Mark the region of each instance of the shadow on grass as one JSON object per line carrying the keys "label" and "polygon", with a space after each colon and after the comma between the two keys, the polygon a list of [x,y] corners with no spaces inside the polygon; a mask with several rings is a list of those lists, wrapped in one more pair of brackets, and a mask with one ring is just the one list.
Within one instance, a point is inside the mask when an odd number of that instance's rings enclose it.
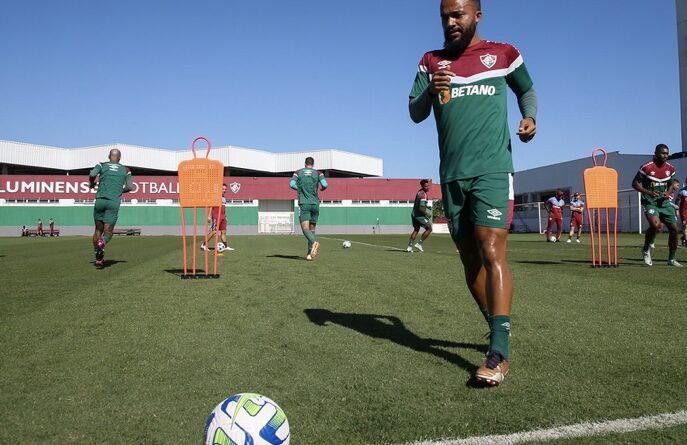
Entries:
{"label": "shadow on grass", "polygon": [[288,259],[292,260],[304,260],[305,258],[301,256],[291,255],[282,255],[276,254],[278,255],[269,255],[265,257],[270,258]]}
{"label": "shadow on grass", "polygon": [[325,309],[305,309],[305,313],[311,322],[324,327],[330,322],[359,332],[365,335],[375,338],[385,339],[419,352],[429,353],[474,374],[478,367],[457,354],[439,348],[452,348],[471,349],[486,353],[487,345],[479,344],[458,342],[420,337],[406,328],[403,322],[397,317],[393,316],[370,314],[342,313],[333,312]]}
{"label": "shadow on grass", "polygon": [[560,261],[555,261],[535,260],[522,260],[518,261],[514,261],[512,262],[524,264],[545,265],[560,265],[563,263]]}
{"label": "shadow on grass", "polygon": [[[119,263],[127,263],[127,261],[125,260],[104,260],[103,265],[98,268],[100,269],[104,269],[112,266]],[[92,262],[92,264],[95,264],[95,262]]]}
{"label": "shadow on grass", "polygon": [[[184,274],[184,269],[182,268],[176,268],[174,269],[166,269],[163,271],[181,278]],[[197,268],[195,272],[196,276],[203,275],[205,274],[205,270]],[[187,275],[191,275],[193,274],[193,270],[189,267],[187,270]],[[209,275],[212,275],[212,272],[209,272]]]}

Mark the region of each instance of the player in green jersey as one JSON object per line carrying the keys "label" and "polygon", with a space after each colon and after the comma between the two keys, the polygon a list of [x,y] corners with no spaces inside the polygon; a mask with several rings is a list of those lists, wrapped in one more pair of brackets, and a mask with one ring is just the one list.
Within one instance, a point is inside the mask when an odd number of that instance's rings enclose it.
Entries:
{"label": "player in green jersey", "polygon": [[669,229],[669,254],[668,265],[682,267],[676,258],[678,239],[677,216],[671,197],[674,191],[680,188],[680,183],[676,176],[675,168],[667,161],[669,157],[669,147],[663,143],[656,146],[652,161],[646,163],[641,166],[634,178],[632,185],[634,189],[641,193],[641,201],[649,226],[645,234],[645,242],[642,249],[643,259],[646,265],[653,266],[650,250],[657,233],[661,231],[663,223]]}
{"label": "player in green jersey", "polygon": [[121,153],[117,148],[109,151],[109,161],[97,164],[91,171],[89,175],[89,181],[91,189],[97,186],[97,190],[94,211],[95,230],[93,236],[93,244],[95,251],[95,265],[101,268],[104,264],[104,250],[107,243],[111,240],[114,228],[117,221],[121,200],[121,195],[132,190],[133,184],[131,173],[128,168],[120,164]]}
{"label": "player in green jersey", "polygon": [[[408,246],[406,250],[411,253],[413,252],[413,246],[421,252],[424,252],[423,243],[429,236],[432,232],[431,213],[431,201],[428,194],[430,187],[430,182],[427,178],[420,181],[421,188],[416,194],[413,209],[411,213],[411,219],[413,230],[410,236]],[[425,230],[419,241],[415,243],[416,238],[421,228]]]}
{"label": "player in green jersey", "polygon": [[519,139],[526,143],[536,135],[537,98],[532,82],[519,51],[509,44],[482,40],[476,29],[482,17],[480,0],[442,0],[439,8],[444,35],[444,49],[428,52],[422,57],[410,96],[409,111],[413,121],[419,123],[434,113],[439,138],[440,176],[444,209],[451,226],[451,234],[460,254],[468,287],[490,327],[490,344],[485,362],[476,372],[475,379],[490,385],[499,385],[509,372],[509,340],[513,286],[511,274],[506,256],[507,233],[512,216],[513,203],[511,142],[507,118],[507,88],[511,89],[516,95],[522,116],[518,130]]}
{"label": "player in green jersey", "polygon": [[314,169],[314,159],[308,156],[305,160],[305,167],[295,172],[290,181],[290,187],[298,192],[298,200],[300,213],[299,218],[303,234],[308,241],[308,248],[306,260],[311,260],[318,255],[319,243],[316,239],[315,231],[319,215],[319,209],[320,201],[318,195],[318,190],[325,190],[328,185],[323,173],[319,172]]}

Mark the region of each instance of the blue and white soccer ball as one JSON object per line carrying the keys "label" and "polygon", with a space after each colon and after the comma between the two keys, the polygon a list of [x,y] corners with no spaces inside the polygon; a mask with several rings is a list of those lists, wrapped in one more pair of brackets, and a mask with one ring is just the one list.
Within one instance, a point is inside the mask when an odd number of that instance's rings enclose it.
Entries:
{"label": "blue and white soccer ball", "polygon": [[226,250],[226,247],[224,243],[220,242],[216,244],[216,247],[217,251],[221,253],[222,252]]}
{"label": "blue and white soccer ball", "polygon": [[345,249],[347,249],[351,247],[352,245],[351,241],[347,240],[344,240],[342,243],[342,247]]}
{"label": "blue and white soccer ball", "polygon": [[231,396],[216,406],[206,421],[204,443],[206,445],[238,444],[243,445],[288,445],[290,440],[290,434],[288,421],[282,409],[272,400],[264,396],[252,393],[244,393]]}

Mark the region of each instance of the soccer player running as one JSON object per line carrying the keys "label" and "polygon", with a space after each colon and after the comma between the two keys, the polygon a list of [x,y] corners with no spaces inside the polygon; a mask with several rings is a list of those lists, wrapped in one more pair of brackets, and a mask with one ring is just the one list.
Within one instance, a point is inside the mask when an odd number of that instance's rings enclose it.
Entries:
{"label": "soccer player running", "polygon": [[563,198],[564,194],[563,190],[558,190],[555,197],[551,197],[543,204],[549,215],[548,225],[545,233],[547,242],[551,241],[551,230],[555,222],[557,231],[556,233],[555,242],[559,241],[563,228],[563,209],[565,205],[565,202]]}
{"label": "soccer player running", "polygon": [[[208,245],[211,245],[210,242],[215,235],[217,230],[219,230],[221,241],[224,245],[226,251],[233,251],[234,249],[228,246],[227,241],[227,236],[226,234],[228,222],[226,212],[226,199],[224,196],[227,189],[227,185],[223,183],[222,190],[222,202],[221,207],[212,207],[211,214],[209,220],[211,233],[208,239]],[[203,241],[201,244],[201,250],[208,250],[209,248]],[[222,252],[217,255],[223,256]]]}
{"label": "soccer player running", "polygon": [[43,225],[42,219],[39,218],[37,221],[37,236],[44,236]]}
{"label": "soccer player running", "polygon": [[290,181],[290,187],[298,192],[298,200],[300,213],[299,218],[302,231],[308,242],[308,248],[306,260],[310,261],[314,259],[317,255],[320,243],[317,242],[315,232],[319,214],[319,207],[320,201],[318,195],[318,189],[325,190],[328,185],[323,173],[319,172],[313,168],[314,164],[314,159],[308,156],[305,160],[305,167],[295,172]]}
{"label": "soccer player running", "polygon": [[121,200],[121,195],[132,190],[133,186],[132,175],[128,168],[120,164],[121,153],[117,148],[109,151],[109,161],[97,164],[89,174],[89,181],[91,189],[95,188],[97,183],[97,190],[94,211],[95,230],[93,236],[93,244],[95,251],[95,265],[101,268],[104,264],[105,245],[111,240],[114,228],[117,221]]}
{"label": "soccer player running", "polygon": [[669,228],[669,253],[668,266],[683,266],[676,260],[677,244],[677,222],[676,211],[670,196],[679,186],[679,181],[676,177],[674,167],[667,162],[669,155],[669,147],[664,144],[658,144],[655,149],[653,160],[642,165],[633,180],[632,187],[641,193],[641,201],[649,226],[645,234],[645,241],[642,251],[644,263],[649,266],[653,266],[650,249],[657,232],[661,230],[663,223]]}
{"label": "soccer player running", "polygon": [[580,244],[580,236],[582,231],[583,217],[583,213],[585,204],[580,198],[580,192],[575,192],[572,199],[570,203],[571,214],[570,219],[570,226],[569,237],[567,243],[572,243],[572,237],[575,231],[575,228],[577,228],[577,233],[576,242]]}
{"label": "soccer player running", "polygon": [[677,193],[677,197],[675,199],[675,203],[678,207],[678,211],[682,224],[682,237],[681,241],[683,246],[687,248],[687,178],[685,178],[684,188],[683,186]]}
{"label": "soccer player running", "polygon": [[[413,253],[413,246],[421,252],[424,252],[423,243],[429,236],[432,232],[431,213],[429,209],[431,207],[428,193],[430,186],[430,181],[423,178],[420,182],[421,187],[416,194],[413,209],[411,215],[411,219],[413,227],[413,231],[410,235],[407,251]],[[415,243],[416,238],[421,228],[425,229],[419,241]]]}
{"label": "soccer player running", "polygon": [[513,287],[511,274],[506,256],[507,237],[513,209],[513,166],[507,116],[506,86],[516,94],[522,117],[518,130],[520,141],[527,142],[535,136],[537,99],[530,76],[517,49],[508,44],[481,40],[476,30],[482,16],[480,0],[441,0],[440,12],[445,41],[443,49],[428,52],[422,57],[410,96],[409,110],[412,120],[417,123],[426,119],[433,110],[437,125],[440,161],[440,175],[444,208],[451,227],[451,234],[459,250],[468,288],[490,326],[490,343],[485,362],[476,372],[475,379],[490,385],[499,385],[509,372],[509,340]]}

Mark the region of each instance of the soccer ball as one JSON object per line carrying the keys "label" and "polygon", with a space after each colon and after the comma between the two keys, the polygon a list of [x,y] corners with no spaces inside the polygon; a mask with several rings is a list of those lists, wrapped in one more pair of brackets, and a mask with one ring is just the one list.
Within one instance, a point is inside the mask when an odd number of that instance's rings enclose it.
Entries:
{"label": "soccer ball", "polygon": [[557,240],[555,236],[553,235],[552,234],[549,238],[549,241],[552,242],[556,242]]}
{"label": "soccer ball", "polygon": [[217,251],[221,253],[222,252],[226,249],[225,243],[219,242],[216,246]]}
{"label": "soccer ball", "polygon": [[273,401],[267,397],[252,393],[244,393],[231,396],[216,406],[206,421],[204,441],[205,445],[226,444],[281,445],[288,445],[290,440],[290,434],[288,421],[282,409]]}
{"label": "soccer ball", "polygon": [[347,240],[344,240],[342,244],[342,247],[345,249],[347,249],[351,247],[352,245],[351,241]]}

